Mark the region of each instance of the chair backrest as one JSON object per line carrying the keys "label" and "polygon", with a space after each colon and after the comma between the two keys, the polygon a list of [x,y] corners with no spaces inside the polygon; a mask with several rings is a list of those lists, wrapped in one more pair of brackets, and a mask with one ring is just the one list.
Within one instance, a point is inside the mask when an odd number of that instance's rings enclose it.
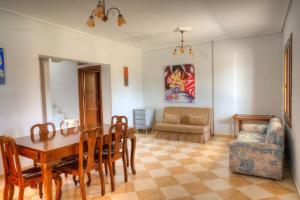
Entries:
{"label": "chair backrest", "polygon": [[5,175],[6,178],[10,176],[11,176],[17,179],[22,179],[22,172],[20,163],[19,156],[16,146],[15,140],[13,138],[6,136],[0,136],[0,145],[2,156],[3,163]]}
{"label": "chair backrest", "polygon": [[126,116],[116,116],[116,115],[112,117],[111,120],[111,125],[113,125],[117,123],[126,123],[128,126],[128,120]]}
{"label": "chair backrest", "polygon": [[[30,130],[31,134],[31,138],[34,140],[35,140],[34,135],[35,137],[35,130],[38,129],[39,136],[40,138],[38,139],[47,139],[51,138],[55,136],[56,128],[55,130],[55,125],[53,123],[47,122],[49,123],[40,124],[36,124],[32,126]],[[52,135],[48,135],[50,134],[51,131],[52,133]],[[49,127],[51,128],[49,131]]]}
{"label": "chair backrest", "polygon": [[127,124],[125,123],[118,123],[111,125],[111,126],[109,130],[108,143],[108,155],[110,159],[112,155],[116,157],[117,157],[121,154],[120,153],[124,152],[127,144],[126,142],[126,138]]}
{"label": "chair backrest", "polygon": [[98,128],[88,129],[86,130],[81,133],[79,145],[79,170],[81,169],[85,169],[89,171],[96,168],[97,163],[95,160],[95,149],[99,150],[98,151],[99,158],[99,163],[103,162],[102,161],[102,157],[103,137],[103,133],[101,128],[97,127]]}
{"label": "chair backrest", "polygon": [[75,120],[65,120],[61,121],[60,126],[61,132],[62,134],[66,134],[75,132],[75,128],[78,132],[80,126],[79,123],[79,121],[74,119]]}

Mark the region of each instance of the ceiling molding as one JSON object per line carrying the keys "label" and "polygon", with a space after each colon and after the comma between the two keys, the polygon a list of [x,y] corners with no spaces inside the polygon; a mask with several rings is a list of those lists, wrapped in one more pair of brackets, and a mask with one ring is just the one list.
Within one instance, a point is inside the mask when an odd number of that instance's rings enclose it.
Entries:
{"label": "ceiling molding", "polygon": [[290,0],[289,3],[289,4],[286,11],[283,23],[281,28],[281,32],[283,32],[283,30],[284,30],[288,15],[290,11],[291,6],[293,2],[293,0]]}

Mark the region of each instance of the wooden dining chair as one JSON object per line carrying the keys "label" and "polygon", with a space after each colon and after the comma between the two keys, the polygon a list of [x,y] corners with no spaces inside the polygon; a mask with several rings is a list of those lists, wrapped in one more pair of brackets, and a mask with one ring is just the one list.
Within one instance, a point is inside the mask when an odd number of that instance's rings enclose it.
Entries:
{"label": "wooden dining chair", "polygon": [[[73,175],[73,177],[79,177],[79,182],[81,190],[82,199],[84,200],[86,199],[86,195],[84,178],[84,174],[88,174],[88,178],[87,185],[89,186],[91,182],[91,171],[96,170],[99,172],[101,185],[101,194],[103,195],[105,194],[104,181],[104,177],[102,167],[100,167],[102,162],[102,156],[101,158],[102,153],[103,141],[103,133],[101,128],[96,128],[92,129],[89,129],[82,132],[80,137],[79,144],[79,157],[77,161],[61,165],[54,167],[61,172]],[[95,148],[97,148],[99,153],[95,160]]]}
{"label": "wooden dining chair", "polygon": [[74,133],[74,132],[79,130],[80,125],[78,120],[64,120],[62,121],[61,121],[60,125],[61,133],[63,134],[67,134]]}
{"label": "wooden dining chair", "polygon": [[[54,137],[56,132],[56,129],[54,124],[50,122],[42,124],[36,124],[31,127],[30,131],[32,140],[37,140],[35,137],[36,136],[35,132],[36,134],[35,130],[38,130],[38,134],[39,138],[37,139],[40,140],[49,139]],[[50,126],[50,130],[49,128]]]}
{"label": "wooden dining chair", "polygon": [[107,148],[103,150],[103,154],[102,158],[105,165],[108,165],[109,172],[110,176],[111,186],[111,192],[115,191],[114,174],[113,169],[113,165],[117,160],[122,159],[124,172],[124,179],[126,183],[128,179],[127,167],[126,152],[127,146],[126,148],[127,143],[125,142],[126,140],[127,123],[116,123],[110,127],[109,131]]}
{"label": "wooden dining chair", "polygon": [[[111,125],[113,125],[117,123],[126,123],[126,124],[128,128],[128,118],[126,116],[122,116],[114,115],[116,116],[112,116],[111,121]],[[129,164],[129,155],[127,146],[126,144],[126,149],[125,153],[126,151],[127,166],[128,168]],[[115,174],[115,163],[113,166],[114,172]],[[126,141],[127,144],[127,139],[125,139]],[[106,171],[107,171],[106,167],[105,170]]]}
{"label": "wooden dining chair", "polygon": [[[5,182],[3,196],[4,200],[9,200],[13,199],[14,193],[14,186],[19,186],[19,195],[18,199],[21,200],[24,198],[24,193],[25,187],[30,187],[39,184],[39,195],[41,199],[43,194],[42,191],[42,185],[43,179],[42,175],[41,168],[36,166],[26,170],[22,171],[20,163],[19,156],[16,146],[15,140],[13,138],[6,136],[0,136],[0,146],[1,150],[4,169],[5,178]],[[61,194],[62,180],[60,176],[60,172],[54,169],[52,173],[52,178],[54,179],[56,186],[56,200],[58,200],[61,198]]]}

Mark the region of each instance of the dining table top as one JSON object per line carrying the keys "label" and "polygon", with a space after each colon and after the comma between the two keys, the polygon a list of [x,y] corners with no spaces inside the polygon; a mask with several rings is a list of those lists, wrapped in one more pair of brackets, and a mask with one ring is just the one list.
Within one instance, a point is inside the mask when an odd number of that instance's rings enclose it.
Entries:
{"label": "dining table top", "polygon": [[[40,140],[33,139],[30,135],[21,137],[15,139],[16,143],[17,146],[21,147],[25,147],[33,150],[42,152],[46,152],[57,149],[62,148],[69,146],[74,146],[72,145],[78,144],[82,130],[79,129],[81,128],[74,128],[71,132],[64,129],[60,130],[56,130],[55,132],[51,132],[49,133],[50,137],[46,139]],[[104,136],[109,134],[109,130],[110,126],[109,124],[102,124],[104,125],[100,125],[97,127],[102,127],[102,129]],[[134,127],[129,126],[127,130],[127,136],[128,138],[128,133],[130,134],[134,134]]]}

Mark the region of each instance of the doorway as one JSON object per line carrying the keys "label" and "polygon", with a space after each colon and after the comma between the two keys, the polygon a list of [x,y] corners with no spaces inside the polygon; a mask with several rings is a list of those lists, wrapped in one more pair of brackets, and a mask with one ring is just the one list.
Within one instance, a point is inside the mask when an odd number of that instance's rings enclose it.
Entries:
{"label": "doorway", "polygon": [[56,129],[60,129],[60,122],[63,120],[79,120],[83,129],[93,127],[98,124],[106,123],[110,123],[110,119],[112,114],[111,99],[111,74],[110,65],[106,64],[91,63],[67,59],[42,56],[40,56],[41,87],[42,113],[42,123],[51,122],[55,124]]}
{"label": "doorway", "polygon": [[79,97],[80,119],[80,123],[82,128],[86,129],[87,128],[91,128],[95,127],[100,124],[103,124],[103,114],[102,103],[101,70],[101,66],[100,65],[96,66],[91,66],[78,69],[78,77]]}

